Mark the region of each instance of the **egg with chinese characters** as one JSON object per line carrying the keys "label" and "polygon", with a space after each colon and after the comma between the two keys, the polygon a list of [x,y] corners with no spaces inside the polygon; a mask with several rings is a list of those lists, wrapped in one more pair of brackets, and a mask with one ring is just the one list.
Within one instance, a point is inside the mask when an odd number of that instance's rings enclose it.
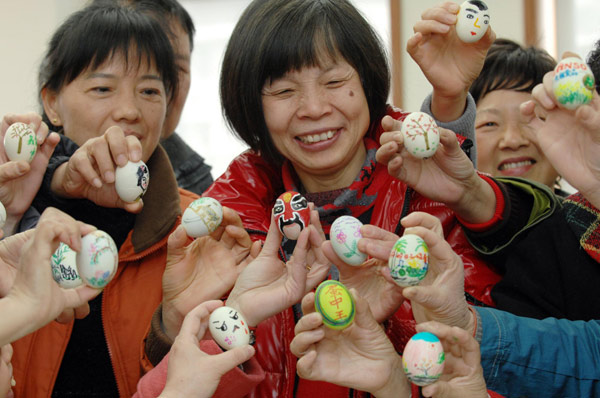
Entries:
{"label": "egg with chinese characters", "polygon": [[77,270],[77,252],[73,251],[69,246],[61,242],[51,258],[51,267],[54,280],[63,288],[74,288],[80,286],[83,282]]}
{"label": "egg with chinese characters", "polygon": [[310,221],[310,210],[308,206],[308,201],[300,193],[292,191],[288,191],[278,197],[273,208],[273,212],[274,218],[282,235],[291,240],[297,240],[302,230],[307,227]]}
{"label": "egg with chinese characters", "polygon": [[390,253],[388,264],[391,276],[398,285],[404,287],[417,285],[426,275],[428,268],[428,248],[425,242],[420,236],[412,234],[406,234],[398,239],[395,244]]}
{"label": "egg with chinese characters", "polygon": [[338,256],[347,264],[355,266],[361,265],[366,260],[367,255],[358,250],[358,242],[362,237],[360,230],[363,224],[357,219],[351,216],[342,216],[337,218],[331,226],[330,233],[330,241],[333,249]]}
{"label": "egg with chinese characters", "polygon": [[182,219],[182,224],[184,227],[188,236],[195,238],[206,236],[215,231],[221,223],[223,218],[223,210],[221,204],[215,199],[208,197],[202,197],[192,202],[184,212]]}
{"label": "egg with chinese characters", "polygon": [[249,344],[250,340],[250,333],[248,325],[240,313],[236,310],[225,305],[214,310],[209,317],[209,330],[215,342],[225,350],[229,350],[233,348]]}
{"label": "egg with chinese characters", "polygon": [[443,371],[445,359],[445,355],[441,342],[434,334],[427,332],[422,332],[414,335],[408,342],[405,347],[402,359],[405,374],[410,381],[419,386],[425,386],[433,383],[439,379]]}
{"label": "egg with chinese characters", "polygon": [[18,161],[22,160],[31,163],[37,151],[37,139],[35,131],[27,124],[20,122],[16,122],[9,126],[4,135],[4,146],[7,157],[12,161]]}
{"label": "egg with chinese characters", "polygon": [[411,155],[420,158],[427,158],[433,156],[439,147],[440,137],[439,129],[434,119],[429,115],[423,112],[412,112],[403,120],[402,125],[401,132],[403,136],[404,146]]}
{"label": "egg with chinese characters", "polygon": [[322,316],[323,322],[327,327],[338,330],[346,328],[353,322],[355,315],[355,304],[354,299],[348,289],[340,282],[333,280],[326,280],[319,285],[315,293],[315,308]]}
{"label": "egg with chinese characters", "polygon": [[457,17],[456,28],[456,33],[460,40],[466,43],[472,43],[481,39],[488,30],[490,22],[490,15],[488,7],[482,0],[467,0],[461,4]]}
{"label": "egg with chinese characters", "polygon": [[564,108],[573,110],[580,106],[591,102],[595,88],[595,81],[594,76],[586,63],[581,59],[574,57],[570,57],[562,60],[557,64],[554,70],[553,87],[554,94],[557,101]]}
{"label": "egg with chinese characters", "polygon": [[115,175],[115,186],[117,193],[122,200],[129,203],[137,201],[143,196],[147,189],[149,184],[149,171],[147,166],[143,161],[133,162],[129,161],[124,167],[117,167]]}
{"label": "egg with chinese characters", "polygon": [[94,288],[102,288],[110,282],[117,271],[118,263],[118,250],[114,241],[109,234],[103,231],[97,230],[82,237],[81,242],[81,250],[77,253],[76,260],[78,273],[83,282]]}

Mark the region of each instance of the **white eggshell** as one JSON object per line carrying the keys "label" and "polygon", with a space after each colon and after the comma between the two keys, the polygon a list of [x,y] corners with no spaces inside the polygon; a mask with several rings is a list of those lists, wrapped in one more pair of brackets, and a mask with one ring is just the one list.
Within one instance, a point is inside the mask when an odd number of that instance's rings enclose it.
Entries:
{"label": "white eggshell", "polygon": [[77,253],[74,251],[67,245],[61,242],[51,258],[51,268],[54,279],[62,288],[74,288],[80,286],[83,282],[77,270],[77,260],[76,262]]}
{"label": "white eggshell", "polygon": [[6,154],[11,161],[16,161],[23,160],[31,163],[37,151],[37,138],[34,130],[24,123],[17,122],[8,127],[4,137],[4,146]]}
{"label": "white eggshell", "polygon": [[485,35],[490,23],[490,15],[488,7],[483,1],[477,0],[468,0],[463,2],[457,15],[456,32],[460,40],[467,43],[472,43],[478,41]]}
{"label": "white eggshell", "polygon": [[215,309],[209,317],[209,329],[213,338],[223,349],[228,350],[237,347],[249,344],[250,340],[250,333],[247,322],[237,310],[226,306]]}
{"label": "white eggshell", "polygon": [[115,188],[120,198],[126,202],[134,202],[138,200],[143,196],[147,189],[149,184],[149,171],[147,166],[143,161],[133,162],[129,161],[124,167],[117,167],[115,174]]}
{"label": "white eggshell", "polygon": [[411,234],[406,234],[398,239],[390,253],[388,264],[391,276],[398,285],[404,287],[417,285],[426,275],[428,268],[428,248],[424,240],[417,235]]}
{"label": "white eggshell", "polygon": [[96,230],[82,237],[81,242],[82,246],[76,257],[77,267],[81,279],[88,285],[95,288],[101,288],[108,284],[116,272],[118,265],[118,250],[114,241],[106,232]]}
{"label": "white eggshell", "polygon": [[223,210],[221,204],[215,199],[208,197],[202,197],[192,202],[184,212],[182,219],[182,223],[189,237],[196,238],[208,235],[216,230],[217,227],[221,224],[223,217]]}
{"label": "white eggshell", "polygon": [[419,386],[425,386],[437,381],[442,374],[445,360],[445,356],[441,342],[434,334],[427,332],[422,332],[414,335],[408,342],[405,347],[402,359],[404,370],[407,377],[410,381]]}
{"label": "white eggshell", "polygon": [[581,105],[587,104],[592,100],[593,92],[595,88],[595,81],[594,76],[586,63],[581,59],[574,57],[570,57],[562,60],[558,63],[554,70],[553,89],[557,102],[563,107],[567,109],[575,109]]}
{"label": "white eggshell", "polygon": [[3,228],[6,222],[7,215],[6,210],[3,204],[0,201],[0,229]]}
{"label": "white eggshell", "polygon": [[404,138],[404,147],[414,156],[420,158],[427,158],[433,156],[439,146],[440,138],[439,129],[433,118],[427,114],[422,112],[411,112],[405,119],[402,124],[401,132]]}
{"label": "white eggshell", "polygon": [[361,265],[366,259],[367,255],[359,251],[357,247],[358,241],[362,236],[360,232],[360,228],[363,224],[357,219],[351,216],[341,216],[335,220],[330,229],[330,239],[332,247],[338,256],[345,262],[350,265],[357,266]]}

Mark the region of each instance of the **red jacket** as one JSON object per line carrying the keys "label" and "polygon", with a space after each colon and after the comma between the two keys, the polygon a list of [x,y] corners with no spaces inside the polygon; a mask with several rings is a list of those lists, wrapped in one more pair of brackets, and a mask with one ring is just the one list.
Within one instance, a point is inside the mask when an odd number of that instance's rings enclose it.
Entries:
{"label": "red jacket", "polygon": [[[118,270],[114,278],[103,291],[102,306],[103,325],[120,396],[130,398],[136,390],[136,385],[140,377],[140,352],[153,312],[162,300],[162,276],[165,268],[168,236],[180,222],[180,214],[198,195],[179,189],[165,153],[161,149],[152,156],[148,164],[154,178],[144,198],[144,210],[136,218],[135,225],[120,249]],[[74,323],[65,324],[53,323],[13,343],[14,351],[12,363],[17,384],[13,389],[16,398],[50,397]],[[88,366],[93,366],[95,358],[90,358]]]}
{"label": "red jacket", "polygon": [[[380,190],[375,201],[370,223],[390,231],[396,231],[406,205],[408,212],[425,211],[438,217],[442,223],[446,239],[464,262],[465,270],[465,291],[478,300],[491,305],[490,290],[500,277],[482,261],[468,242],[452,211],[440,203],[432,201],[415,192],[409,191],[406,184],[381,170],[379,178],[385,178],[384,189]],[[258,155],[249,150],[235,159],[228,169],[204,194],[220,201],[222,205],[232,208],[240,214],[246,228],[255,239],[264,239],[269,227],[271,210],[276,198],[287,189],[283,186],[281,170],[269,164]],[[289,309],[258,324],[256,346],[257,352],[256,357],[266,374],[265,380],[256,387],[250,395],[258,397],[276,396],[283,397],[293,397],[296,380],[296,358],[289,350],[290,343],[294,336],[294,328],[295,322],[293,310]],[[397,313],[386,322],[388,335],[398,351],[402,352],[406,342],[415,332],[410,304],[405,303]],[[403,119],[405,114],[391,110],[387,113],[398,119]],[[380,130],[369,133],[367,137],[379,141]],[[329,230],[330,225],[323,225],[326,234]],[[388,169],[383,165],[379,164],[375,167]]]}

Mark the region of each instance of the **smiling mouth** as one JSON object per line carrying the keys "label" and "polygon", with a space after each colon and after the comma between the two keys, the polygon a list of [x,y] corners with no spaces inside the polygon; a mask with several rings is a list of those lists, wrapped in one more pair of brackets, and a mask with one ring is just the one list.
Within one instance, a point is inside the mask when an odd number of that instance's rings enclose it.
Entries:
{"label": "smiling mouth", "polygon": [[536,161],[534,160],[527,160],[523,161],[515,162],[510,162],[501,164],[498,168],[498,170],[503,171],[511,169],[530,166],[536,163]]}
{"label": "smiling mouth", "polygon": [[335,135],[335,131],[333,130],[329,130],[329,131],[317,134],[299,136],[295,138],[299,139],[302,143],[307,144],[312,144],[320,142],[329,140],[330,139]]}

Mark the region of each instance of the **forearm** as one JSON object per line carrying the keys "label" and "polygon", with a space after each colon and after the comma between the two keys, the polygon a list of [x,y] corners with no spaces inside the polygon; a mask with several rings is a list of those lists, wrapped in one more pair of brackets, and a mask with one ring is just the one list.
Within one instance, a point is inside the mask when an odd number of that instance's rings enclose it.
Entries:
{"label": "forearm", "polygon": [[0,300],[0,316],[4,321],[0,323],[0,346],[10,343],[34,331],[43,325],[39,324],[37,309],[9,294]]}
{"label": "forearm", "polygon": [[434,89],[432,96],[431,110],[435,119],[441,122],[450,122],[460,118],[463,114],[467,105],[467,101],[468,89],[455,96],[446,96]]}
{"label": "forearm", "polygon": [[399,398],[397,397],[408,398],[411,396],[411,385],[408,381],[403,370],[402,359],[398,354],[396,357],[395,364],[388,380],[386,384],[377,390],[369,392],[377,398]]}
{"label": "forearm", "polygon": [[498,201],[500,198],[495,191],[492,185],[475,173],[465,184],[468,188],[466,188],[462,197],[455,203],[446,203],[449,208],[458,216],[463,223],[474,224],[484,224],[492,221],[498,209],[499,204]]}

